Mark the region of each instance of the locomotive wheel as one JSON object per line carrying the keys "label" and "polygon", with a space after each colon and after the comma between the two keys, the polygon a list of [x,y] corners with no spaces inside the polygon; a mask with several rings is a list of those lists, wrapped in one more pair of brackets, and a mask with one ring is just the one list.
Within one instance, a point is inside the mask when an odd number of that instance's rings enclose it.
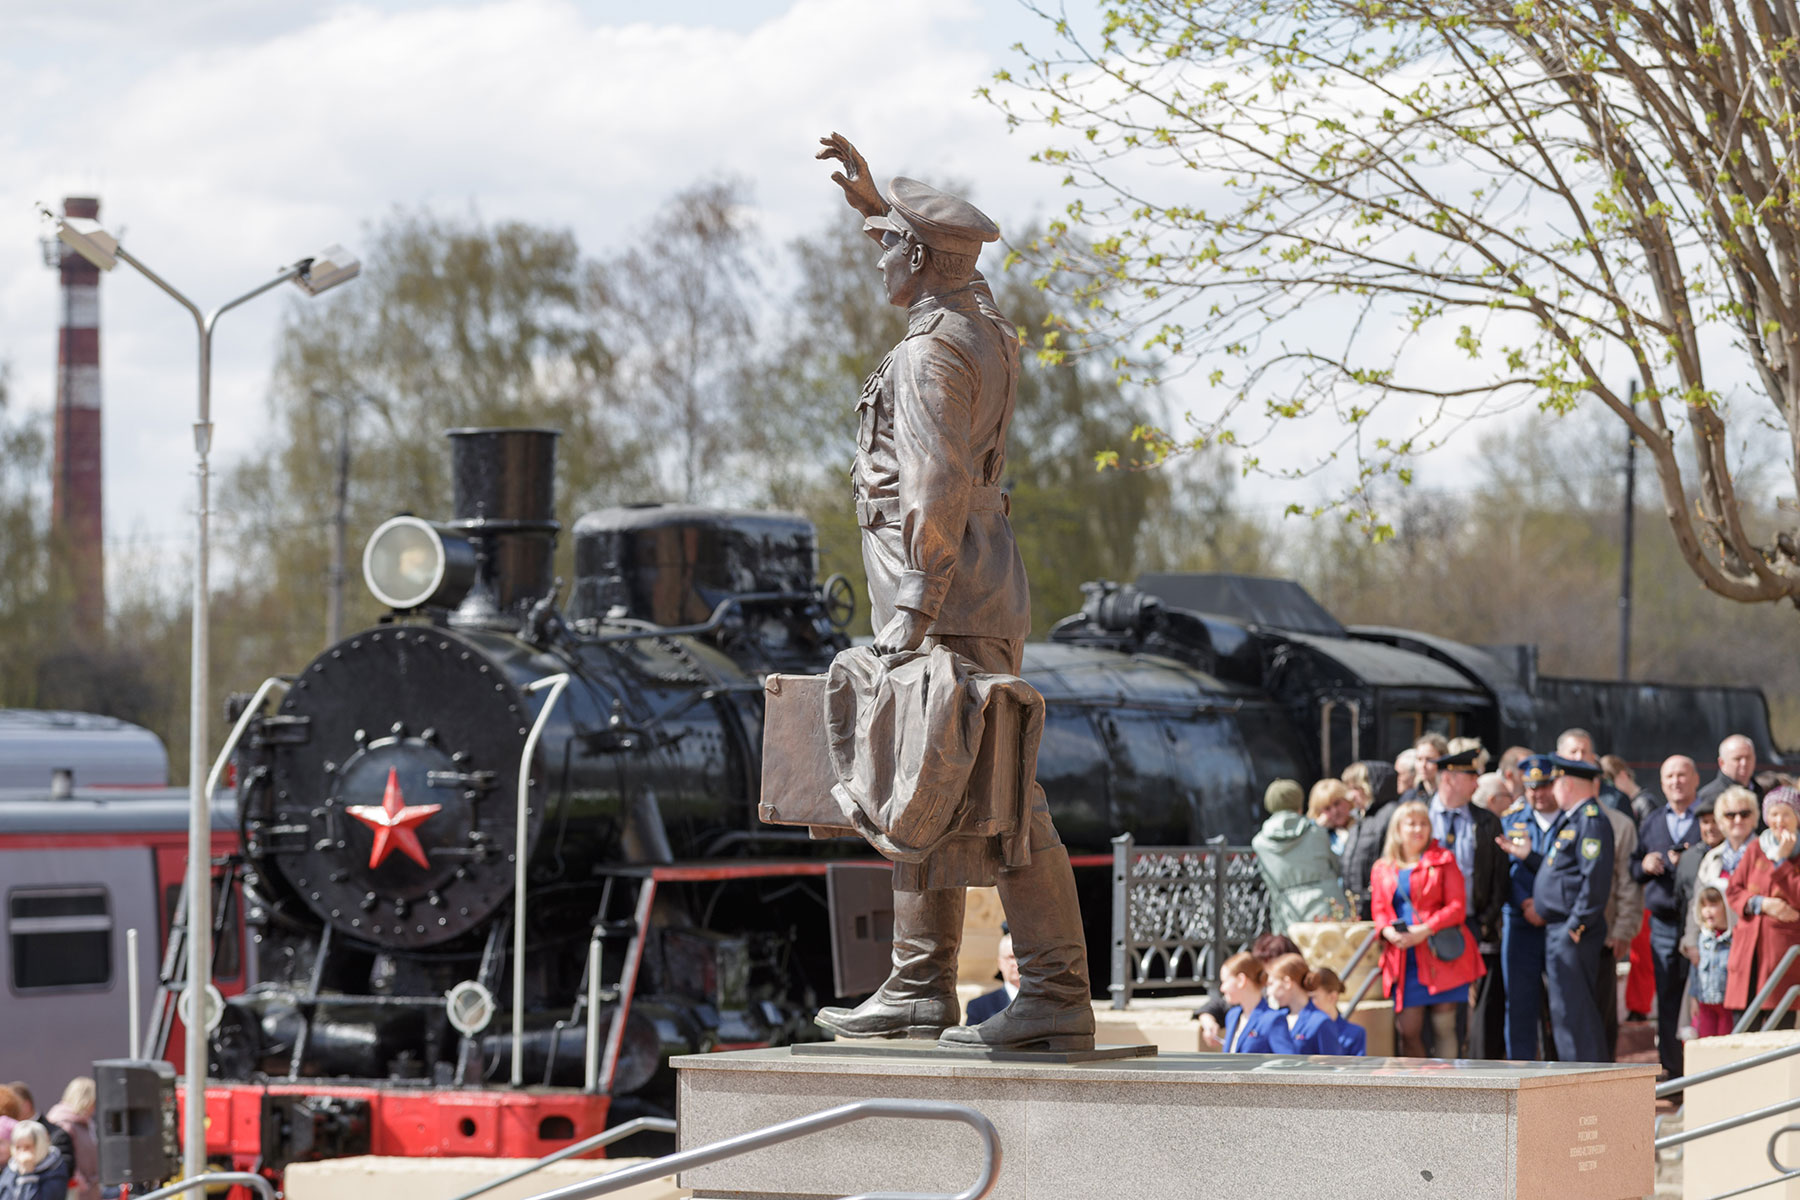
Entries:
{"label": "locomotive wheel", "polygon": [[826,581],[822,589],[826,619],[837,629],[843,630],[852,622],[858,609],[853,585],[843,573],[834,573]]}

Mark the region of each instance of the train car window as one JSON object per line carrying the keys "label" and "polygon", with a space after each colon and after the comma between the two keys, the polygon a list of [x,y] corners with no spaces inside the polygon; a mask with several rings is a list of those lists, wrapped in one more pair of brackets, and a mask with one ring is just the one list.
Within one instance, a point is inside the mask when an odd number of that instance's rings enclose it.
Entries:
{"label": "train car window", "polygon": [[[242,936],[236,887],[228,890],[225,900],[226,910],[221,921],[215,916],[215,927],[223,930],[223,934],[215,939],[213,977],[216,981],[235,982],[240,972],[240,948]],[[179,909],[181,882],[166,886],[164,896],[164,909],[172,923]]]}
{"label": "train car window", "polygon": [[1464,714],[1453,712],[1427,712],[1405,710],[1391,712],[1386,719],[1386,735],[1383,746],[1390,748],[1393,755],[1415,746],[1420,737],[1429,732],[1437,733],[1448,739],[1459,737],[1464,724]]}
{"label": "train car window", "polygon": [[1160,838],[1172,844],[1197,844],[1221,835],[1234,844],[1244,844],[1260,825],[1260,803],[1250,797],[1260,797],[1260,787],[1252,777],[1250,757],[1234,721],[1221,714],[1199,715],[1187,720],[1165,719],[1164,725],[1179,786],[1170,789],[1170,827]]}
{"label": "train car window", "polygon": [[105,887],[61,887],[16,890],[8,894],[8,931],[11,953],[11,986],[16,991],[106,988],[112,981],[112,920],[109,895]]}

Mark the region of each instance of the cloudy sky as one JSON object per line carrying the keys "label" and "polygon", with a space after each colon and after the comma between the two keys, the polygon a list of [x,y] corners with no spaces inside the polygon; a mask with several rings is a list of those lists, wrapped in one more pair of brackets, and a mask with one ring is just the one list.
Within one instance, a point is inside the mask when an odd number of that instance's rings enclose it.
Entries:
{"label": "cloudy sky", "polygon": [[[759,224],[775,240],[818,227],[841,203],[814,151],[818,135],[836,128],[854,138],[882,175],[899,168],[973,181],[978,204],[1017,223],[1055,203],[1055,178],[1027,161],[1028,148],[974,92],[1038,25],[1011,0],[911,0],[900,6],[857,0],[495,0],[489,3],[413,0],[296,4],[288,0],[8,0],[0,6],[0,89],[13,116],[0,134],[0,352],[22,406],[53,404],[57,279],[42,263],[35,204],[78,193],[101,197],[103,222],[138,255],[206,309],[253,286],[280,266],[335,241],[363,249],[370,225],[398,205],[572,227],[590,254],[618,245],[671,192],[706,174],[727,173],[749,180]],[[142,278],[121,267],[102,281],[107,540],[182,548],[189,537],[195,340],[190,318]],[[276,329],[282,306],[308,302],[285,288],[222,319],[215,356],[216,460],[228,461],[258,438]]]}

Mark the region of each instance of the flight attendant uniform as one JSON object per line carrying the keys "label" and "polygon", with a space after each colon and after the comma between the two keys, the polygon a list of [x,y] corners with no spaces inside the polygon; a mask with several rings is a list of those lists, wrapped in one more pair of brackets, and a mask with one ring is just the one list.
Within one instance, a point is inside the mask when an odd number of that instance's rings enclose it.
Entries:
{"label": "flight attendant uniform", "polygon": [[1288,1029],[1293,1047],[1288,1053],[1334,1055],[1343,1053],[1336,1034],[1334,1021],[1309,1000],[1297,1015],[1283,1009],[1275,1010],[1276,1021]]}
{"label": "flight attendant uniform", "polygon": [[1265,1000],[1261,1000],[1247,1016],[1240,1006],[1233,1006],[1227,1013],[1222,1050],[1227,1053],[1295,1053],[1295,1045],[1286,1021],[1286,1011],[1271,1009]]}

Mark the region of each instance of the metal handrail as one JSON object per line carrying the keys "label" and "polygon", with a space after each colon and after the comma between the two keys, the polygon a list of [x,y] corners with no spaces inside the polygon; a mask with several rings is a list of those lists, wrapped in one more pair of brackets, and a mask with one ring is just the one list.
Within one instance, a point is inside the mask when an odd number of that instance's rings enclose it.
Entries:
{"label": "metal handrail", "polygon": [[[1345,1019],[1354,1014],[1375,983],[1381,979],[1381,972],[1378,963],[1365,977],[1350,999],[1349,1006],[1341,1016]],[[1381,934],[1381,926],[1372,929],[1345,969],[1346,976],[1352,973],[1368,949]]]}
{"label": "metal handrail", "polygon": [[1792,1099],[1689,1130],[1655,1139],[1653,1145],[1658,1150],[1679,1145],[1716,1133],[1723,1132],[1791,1111],[1800,1109],[1800,1099]]}
{"label": "metal handrail", "polygon": [[1762,1029],[1766,1031],[1777,1028],[1782,1020],[1800,999],[1800,984],[1796,984],[1787,991],[1782,1000],[1763,1022]]}
{"label": "metal handrail", "polygon": [[1760,1015],[1763,1004],[1797,957],[1800,957],[1800,944],[1789,947],[1774,970],[1770,972],[1763,985],[1747,1006],[1732,1030],[1733,1035],[1745,1032],[1753,1020]]}
{"label": "metal handrail", "polygon": [[256,1188],[261,1194],[263,1200],[277,1200],[274,1185],[262,1175],[248,1172],[212,1172],[189,1177],[176,1183],[148,1193],[133,1200],[158,1200],[190,1191],[222,1185],[249,1186]]}
{"label": "metal handrail", "polygon": [[1372,928],[1356,950],[1341,972],[1341,976],[1346,979],[1353,974],[1371,946],[1375,943],[1381,932],[1381,927],[1377,926]]}
{"label": "metal handrail", "polygon": [[1749,1069],[1800,1054],[1800,1041],[1791,1045],[1782,1047],[1717,1067],[1669,1080],[1656,1087],[1655,1094],[1658,1099],[1684,1091],[1687,1087],[1715,1080]]}
{"label": "metal handrail", "polygon": [[1768,1156],[1771,1163],[1780,1174],[1771,1179],[1733,1189],[1708,1198],[1708,1200],[1726,1200],[1800,1177],[1800,1168],[1787,1168],[1782,1165],[1777,1155],[1775,1143],[1782,1136],[1789,1133],[1800,1132],[1800,1124],[1789,1123],[1772,1132],[1768,1144]]}
{"label": "metal handrail", "polygon": [[996,1128],[985,1115],[968,1106],[937,1101],[889,1099],[856,1101],[678,1153],[637,1166],[534,1196],[528,1200],[587,1200],[675,1173],[711,1164],[806,1135],[876,1117],[954,1121],[970,1125],[983,1139],[984,1158],[980,1174],[969,1187],[956,1194],[879,1192],[859,1193],[846,1200],[984,1200],[995,1188],[1003,1156]]}
{"label": "metal handrail", "polygon": [[640,1117],[631,1120],[545,1156],[528,1165],[473,1189],[459,1194],[450,1200],[469,1200],[534,1173],[544,1167],[620,1140],[639,1132],[677,1133],[677,1122],[666,1118]]}

